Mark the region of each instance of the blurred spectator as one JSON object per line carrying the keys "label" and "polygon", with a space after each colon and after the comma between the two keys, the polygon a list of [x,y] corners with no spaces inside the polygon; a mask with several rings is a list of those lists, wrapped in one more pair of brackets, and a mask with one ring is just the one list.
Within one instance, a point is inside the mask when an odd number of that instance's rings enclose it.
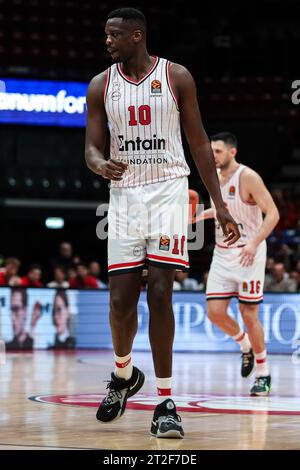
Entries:
{"label": "blurred spectator", "polygon": [[287,244],[279,242],[277,242],[271,246],[269,250],[276,263],[280,263],[284,264],[285,269],[288,271],[290,270],[293,263],[294,252],[292,248],[287,245]]}
{"label": "blurred spectator", "polygon": [[265,285],[272,280],[272,273],[275,263],[275,261],[273,257],[268,256],[266,261],[265,276]]}
{"label": "blurred spectator", "polygon": [[81,257],[79,255],[75,255],[73,258],[73,265],[76,266],[81,262]]}
{"label": "blurred spectator", "polygon": [[52,267],[57,266],[63,266],[66,270],[68,269],[74,265],[73,254],[73,248],[70,242],[61,242],[59,246],[59,255],[56,259],[52,260]]}
{"label": "blurred spectator", "polygon": [[34,330],[37,322],[41,315],[41,304],[37,301],[33,308],[30,325],[30,332],[26,333],[27,307],[27,294],[26,289],[14,287],[11,291],[11,304],[10,306],[12,315],[13,339],[6,343],[6,349],[9,350],[15,349],[28,350],[32,350],[33,346]]}
{"label": "blurred spectator", "polygon": [[103,282],[100,279],[101,272],[101,268],[100,264],[96,261],[92,261],[89,265],[89,273],[96,281],[98,285],[98,288],[103,289],[107,289],[107,285]]}
{"label": "blurred spectator", "polygon": [[73,265],[72,267],[68,268],[67,271],[67,280],[70,284],[70,280],[75,279],[77,274],[76,269]]}
{"label": "blurred spectator", "polygon": [[273,266],[274,268],[275,261],[273,257],[269,257],[268,255],[266,262],[266,272],[267,274],[271,274],[272,272]]}
{"label": "blurred spectator", "polygon": [[63,266],[56,266],[54,269],[53,273],[54,277],[54,280],[48,283],[46,287],[53,288],[62,288],[64,289],[69,287],[69,283],[66,279],[66,274],[65,270]]}
{"label": "blurred spectator", "polygon": [[281,189],[277,188],[272,190],[272,194],[275,203],[280,213],[280,219],[276,228],[276,230],[281,230],[295,228],[297,224],[298,214],[298,208],[296,203],[294,202],[293,197],[290,191],[286,189],[285,192]]}
{"label": "blurred spectator", "polygon": [[19,276],[18,275],[18,271],[20,267],[21,263],[20,262],[17,258],[7,258],[5,261],[5,265],[4,269],[0,272],[0,286],[17,286],[21,284],[21,280]]}
{"label": "blurred spectator", "polygon": [[285,272],[285,268],[283,263],[275,263],[275,264],[272,270],[272,276],[265,281],[264,290],[268,292],[296,292],[296,284],[294,280],[289,278],[288,273]]}
{"label": "blurred spectator", "polygon": [[188,277],[188,273],[180,271],[179,271],[175,273],[175,278],[173,286],[173,290],[200,290],[200,287],[196,279],[190,278]]}
{"label": "blurred spectator", "polygon": [[52,313],[53,323],[56,329],[56,333],[54,343],[49,349],[74,349],[76,341],[74,337],[70,333],[70,321],[71,315],[70,315],[68,298],[66,292],[62,290],[56,292],[53,304],[53,311]]}
{"label": "blurred spectator", "polygon": [[98,284],[95,278],[89,275],[88,273],[88,269],[86,264],[82,262],[80,262],[76,267],[76,277],[72,279],[69,279],[69,283],[71,288],[81,289],[88,288],[98,288]]}
{"label": "blurred spectator", "polygon": [[36,264],[35,264],[31,266],[30,267],[27,274],[27,275],[21,278],[21,286],[28,287],[43,287],[43,285],[41,281],[42,273],[40,266]]}
{"label": "blurred spectator", "polygon": [[293,280],[295,282],[296,286],[296,290],[297,292],[300,291],[300,273],[297,271],[293,271],[291,272],[290,273],[289,278]]}
{"label": "blurred spectator", "polygon": [[206,292],[206,289],[208,277],[209,272],[207,271],[203,273],[202,281],[199,286],[201,291],[202,292]]}

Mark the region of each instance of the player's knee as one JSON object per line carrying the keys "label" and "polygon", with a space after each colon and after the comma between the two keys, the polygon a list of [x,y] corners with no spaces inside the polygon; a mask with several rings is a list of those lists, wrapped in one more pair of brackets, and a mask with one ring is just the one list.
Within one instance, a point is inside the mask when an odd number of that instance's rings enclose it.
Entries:
{"label": "player's knee", "polygon": [[255,303],[254,305],[248,304],[240,304],[239,308],[244,322],[246,326],[251,325],[257,322],[258,320],[258,307]]}
{"label": "player's knee", "polygon": [[128,296],[126,297],[128,298],[123,298],[123,296],[117,294],[111,295],[110,302],[110,308],[112,317],[117,320],[118,319],[122,321],[125,321],[134,314],[135,310],[135,305],[134,307],[130,301],[129,303]]}
{"label": "player's knee", "polygon": [[211,305],[209,301],[207,304],[207,315],[209,319],[212,323],[217,324],[223,323],[226,317],[226,310],[223,309],[223,308],[216,305]]}
{"label": "player's knee", "polygon": [[162,283],[156,283],[150,287],[148,290],[147,295],[148,307],[149,305],[150,310],[158,311],[162,311],[162,309],[164,309],[171,308],[172,304],[172,298],[168,291]]}

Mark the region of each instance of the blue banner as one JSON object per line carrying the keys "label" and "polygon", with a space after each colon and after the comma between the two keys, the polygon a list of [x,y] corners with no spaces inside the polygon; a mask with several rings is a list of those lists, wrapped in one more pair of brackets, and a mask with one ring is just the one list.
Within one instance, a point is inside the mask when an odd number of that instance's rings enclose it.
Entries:
{"label": "blue banner", "polygon": [[[217,351],[222,352],[239,351],[239,345],[212,324],[206,315],[205,302],[205,295],[193,292],[173,292],[173,306],[176,328],[174,347],[174,351]],[[267,347],[270,353],[292,353],[300,339],[300,294],[265,294],[264,301],[259,307],[259,317],[264,328]],[[84,348],[103,348],[112,347],[110,338],[109,317],[109,296],[107,292],[91,292],[81,291],[78,296],[79,308],[79,315],[77,327],[77,346]],[[146,300],[146,293],[142,291],[138,307],[138,331],[134,344],[134,350],[150,350],[148,335],[149,312]],[[229,307],[228,311],[242,326],[243,324],[238,305],[238,301],[233,299]]]}
{"label": "blue banner", "polygon": [[[36,289],[0,288],[0,336],[8,346],[8,349],[47,349],[100,348],[111,349],[112,345],[109,321],[109,292],[97,290],[72,290],[60,291],[53,289]],[[229,337],[223,333],[208,320],[205,308],[205,295],[194,292],[173,292],[173,304],[176,326],[174,351],[182,351],[199,352],[204,351],[217,352],[239,351],[238,345]],[[291,354],[300,347],[300,294],[265,294],[264,301],[259,307],[259,316],[264,329],[267,348],[270,353],[286,353]],[[146,298],[146,293],[142,291],[138,307],[138,331],[134,344],[134,350],[150,351],[148,332],[149,313]],[[228,312],[243,326],[237,300],[232,300]]]}
{"label": "blue banner", "polygon": [[0,78],[0,123],[23,124],[50,126],[85,127],[86,121],[86,95],[88,83],[69,82],[19,79]]}

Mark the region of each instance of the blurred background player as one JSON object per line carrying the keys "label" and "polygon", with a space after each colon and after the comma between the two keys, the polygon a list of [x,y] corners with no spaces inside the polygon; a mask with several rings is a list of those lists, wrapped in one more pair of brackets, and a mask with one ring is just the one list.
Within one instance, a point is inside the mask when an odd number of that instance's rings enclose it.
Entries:
{"label": "blurred background player", "polygon": [[[279,214],[274,202],[261,177],[254,171],[236,161],[237,149],[237,140],[235,136],[227,131],[215,135],[210,139],[218,172],[222,196],[230,212],[237,222],[240,230],[241,236],[240,240],[229,247],[222,242],[222,230],[217,220],[215,224],[216,243],[208,277],[206,293],[207,299],[207,313],[210,320],[239,344],[242,351],[242,364],[241,373],[243,377],[249,377],[255,365],[256,379],[250,395],[266,395],[270,392],[271,380],[267,359],[263,328],[258,318],[258,304],[262,302],[266,260],[266,239],[279,221]],[[247,332],[243,331],[238,324],[226,311],[232,297],[238,297],[239,307]],[[197,220],[215,218],[215,210],[213,206],[201,214]]]}
{"label": "blurred background player", "polygon": [[[181,140],[180,125],[181,121],[197,167],[217,208],[217,217],[227,238],[224,243],[234,243],[239,237],[237,226],[224,205],[221,196],[210,144],[203,127],[199,111],[195,83],[190,73],[182,66],[148,54],[146,46],[146,23],[144,15],[140,11],[130,8],[123,8],[110,13],[105,28],[107,47],[114,63],[108,70],[93,78],[89,86],[87,97],[88,116],[86,138],[86,165],[95,173],[111,181],[109,214],[108,253],[108,269],[110,277],[110,318],[115,356],[115,370],[112,374],[107,396],[98,409],[97,418],[104,422],[118,418],[124,413],[127,399],[140,389],[144,381],[144,374],[132,364],[131,353],[133,341],[137,330],[137,305],[141,291],[142,271],[146,262],[149,268],[147,298],[150,314],[149,334],[157,383],[159,403],[154,412],[150,434],[160,437],[183,437],[183,429],[172,398],[171,384],[172,376],[172,353],[174,334],[174,319],[172,307],[172,291],[176,268],[185,270],[188,266],[187,240],[188,178],[190,171],[185,159]],[[164,224],[160,234],[143,226],[147,215],[143,210],[134,221],[137,228],[139,224],[147,232],[131,237],[117,237],[116,226],[125,227],[126,236],[131,220],[125,210],[118,211],[121,195],[125,197],[129,208],[138,202],[145,203],[147,208],[156,207],[155,220],[161,219]],[[110,160],[105,160],[104,153],[108,126],[111,135]],[[176,222],[180,210],[183,215],[182,223],[177,223],[176,231],[166,224],[167,217]],[[149,224],[155,223],[153,216]]]}

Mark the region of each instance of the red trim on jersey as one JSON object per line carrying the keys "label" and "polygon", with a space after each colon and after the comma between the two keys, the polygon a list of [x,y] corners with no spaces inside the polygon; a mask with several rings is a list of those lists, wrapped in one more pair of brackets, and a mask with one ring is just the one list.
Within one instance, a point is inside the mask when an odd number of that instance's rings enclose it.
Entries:
{"label": "red trim on jersey", "polygon": [[251,206],[255,206],[258,205],[254,202],[247,201],[242,197],[241,188],[241,176],[243,172],[246,168],[249,168],[246,166],[244,166],[241,171],[239,175],[239,195],[242,202],[247,205]]}
{"label": "red trim on jersey", "polygon": [[154,70],[158,63],[158,59],[159,60],[157,56],[152,56],[155,60],[154,65],[153,63],[149,71],[146,75],[139,80],[137,81],[126,75],[122,69],[120,64],[119,63],[117,64],[118,70],[123,78],[129,82],[133,84],[138,85],[143,81],[149,77]]}
{"label": "red trim on jersey", "polygon": [[158,395],[161,396],[171,396],[171,388],[157,388]]}
{"label": "red trim on jersey", "polygon": [[130,358],[125,362],[123,363],[115,362],[116,367],[119,368],[124,368],[131,362],[131,358]]}
{"label": "red trim on jersey", "polygon": [[121,268],[129,267],[133,267],[135,266],[144,264],[145,260],[146,259],[134,262],[122,263],[110,265],[108,266],[108,270],[116,269]]}
{"label": "red trim on jersey", "polygon": [[189,263],[183,260],[176,258],[164,257],[156,255],[151,254],[147,254],[147,258],[160,261],[173,262],[175,265],[175,263],[179,264],[183,264],[185,266],[189,266]]}
{"label": "red trim on jersey", "polygon": [[263,359],[256,359],[256,363],[259,364],[261,364],[267,362],[267,359],[265,358]]}
{"label": "red trim on jersey", "polygon": [[236,246],[224,246],[220,245],[217,243],[216,242],[216,246],[223,249],[239,248],[241,248],[245,246],[247,245],[245,244],[244,244]]}
{"label": "red trim on jersey", "polygon": [[106,79],[103,95],[104,102],[105,102],[107,93],[108,85],[109,85],[110,73],[110,68],[108,68],[106,72]]}
{"label": "red trim on jersey", "polygon": [[263,295],[262,295],[258,297],[250,297],[239,295],[240,300],[241,299],[252,300],[259,300],[263,299]]}
{"label": "red trim on jersey", "polygon": [[168,60],[167,65],[167,80],[171,94],[173,98],[176,105],[177,110],[179,111],[179,107],[178,102],[173,90],[170,78],[170,63]]}

